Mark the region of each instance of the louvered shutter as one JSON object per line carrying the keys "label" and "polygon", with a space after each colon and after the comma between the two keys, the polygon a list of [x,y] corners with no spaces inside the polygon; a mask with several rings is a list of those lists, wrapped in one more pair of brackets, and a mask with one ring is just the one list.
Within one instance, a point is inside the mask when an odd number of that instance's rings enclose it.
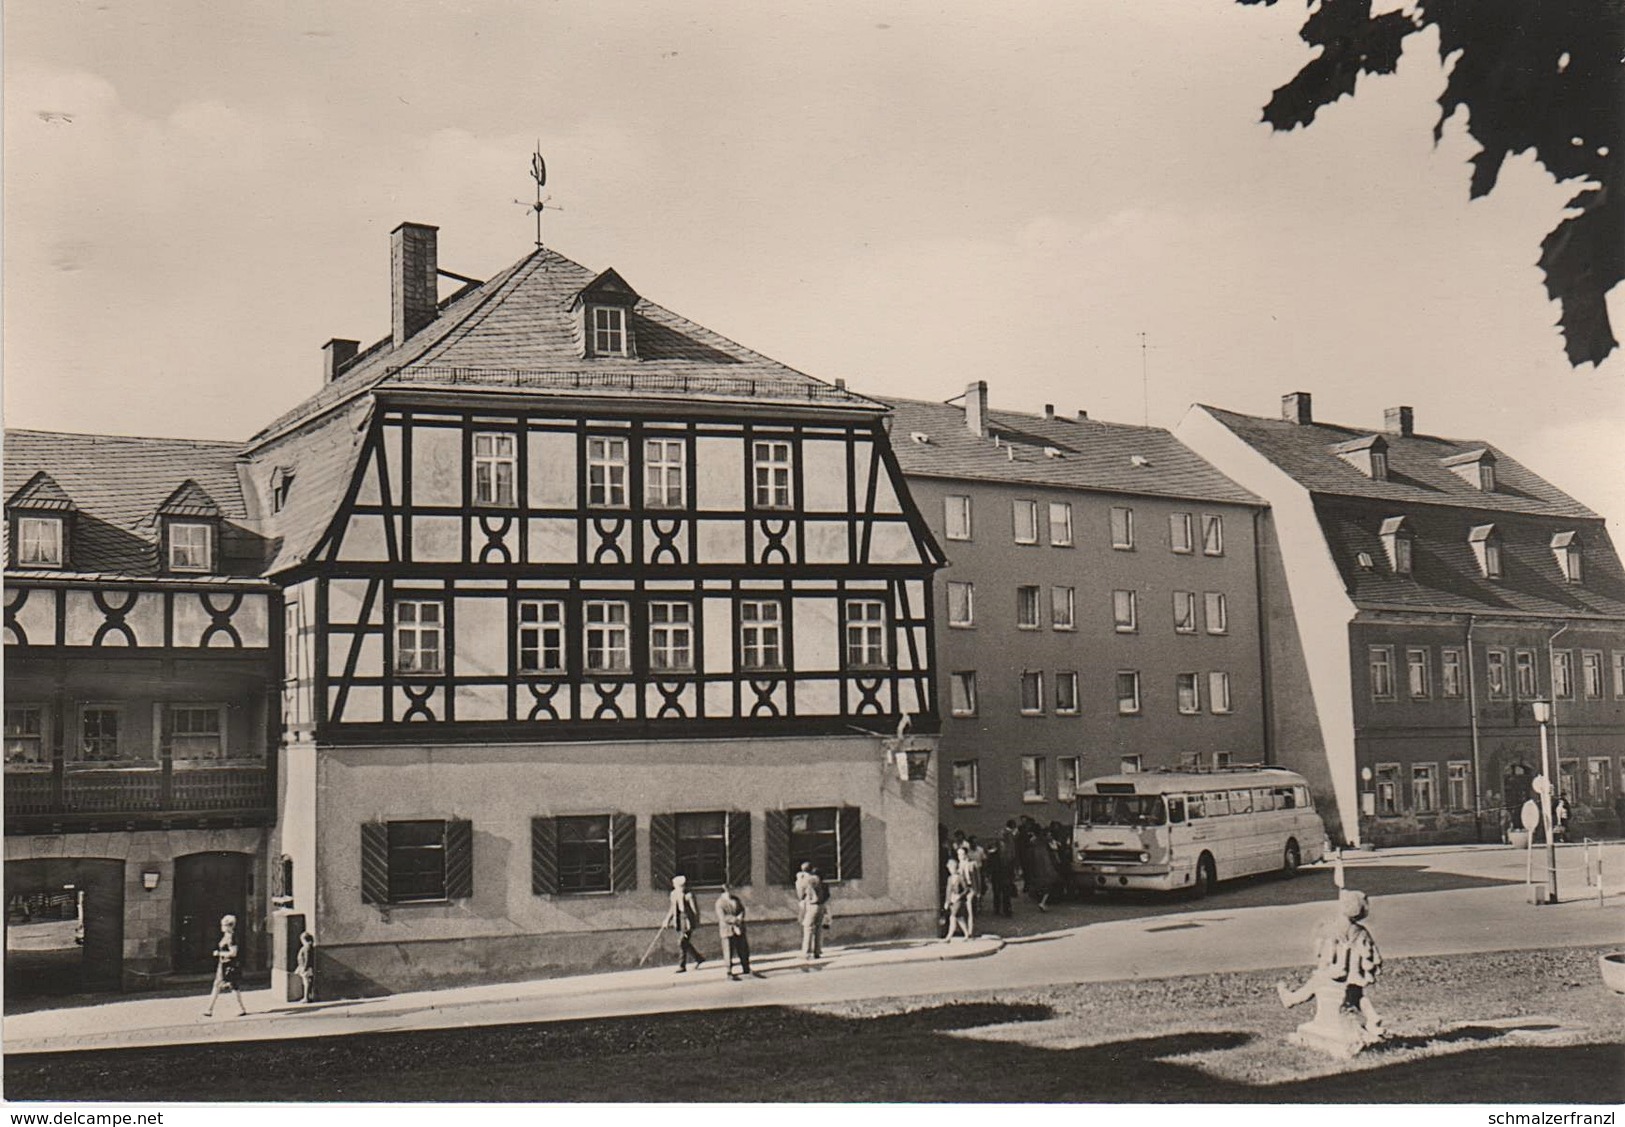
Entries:
{"label": "louvered shutter", "polygon": [[861,808],[842,806],[838,813],[838,863],[840,879],[844,881],[862,878]]}
{"label": "louvered shutter", "polygon": [[650,852],[652,885],[657,890],[669,889],[676,870],[675,814],[654,814],[650,820]]}
{"label": "louvered shutter", "polygon": [[389,867],[388,828],[385,822],[370,822],[361,824],[361,890],[363,903],[387,904],[389,900]]}
{"label": "louvered shutter", "polygon": [[748,812],[730,811],[727,815],[727,875],[729,884],[734,887],[742,887],[751,885],[751,816]]}
{"label": "louvered shutter", "polygon": [[766,878],[769,886],[790,886],[793,882],[789,852],[789,817],[787,811],[769,809],[764,814],[766,858]]}
{"label": "louvered shutter", "polygon": [[531,821],[531,835],[532,887],[533,894],[542,895],[556,894],[559,890],[558,873],[557,820],[549,817],[534,817]]}
{"label": "louvered shutter", "polygon": [[447,899],[459,899],[470,898],[473,893],[473,856],[472,823],[468,821],[447,821],[445,828],[445,882]]}
{"label": "louvered shutter", "polygon": [[613,814],[611,818],[611,889],[616,892],[636,890],[637,884],[636,816],[629,814]]}

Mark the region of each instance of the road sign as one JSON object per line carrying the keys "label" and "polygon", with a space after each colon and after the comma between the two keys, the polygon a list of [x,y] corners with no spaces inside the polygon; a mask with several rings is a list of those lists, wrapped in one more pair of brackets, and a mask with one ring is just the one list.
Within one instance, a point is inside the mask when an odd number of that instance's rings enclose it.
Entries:
{"label": "road sign", "polygon": [[1541,774],[1534,777],[1531,781],[1531,789],[1537,794],[1544,795],[1550,790],[1550,784],[1545,775]]}
{"label": "road sign", "polygon": [[1541,810],[1539,805],[1531,798],[1525,802],[1521,810],[1521,820],[1524,831],[1532,833],[1541,823]]}

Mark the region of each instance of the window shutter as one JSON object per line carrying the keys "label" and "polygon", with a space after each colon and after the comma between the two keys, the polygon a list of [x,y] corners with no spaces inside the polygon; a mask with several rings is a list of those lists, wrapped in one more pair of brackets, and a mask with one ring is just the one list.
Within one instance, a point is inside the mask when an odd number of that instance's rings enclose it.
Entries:
{"label": "window shutter", "polygon": [[532,892],[536,895],[549,895],[558,893],[557,821],[552,817],[534,817],[531,821]]}
{"label": "window shutter", "polygon": [[635,890],[637,885],[636,816],[629,814],[613,814],[611,818],[611,889],[616,892]]}
{"label": "window shutter", "polygon": [[839,877],[842,881],[862,878],[861,808],[842,806],[838,813],[838,855]]}
{"label": "window shutter", "polygon": [[447,899],[463,899],[473,896],[473,879],[472,864],[473,858],[472,823],[468,821],[447,821],[445,829],[445,882]]}
{"label": "window shutter", "polygon": [[787,811],[770,809],[765,812],[764,819],[766,842],[766,859],[767,881],[770,886],[790,886],[793,882],[789,853],[789,817]]}
{"label": "window shutter", "polygon": [[748,812],[730,811],[727,815],[727,874],[730,885],[734,887],[742,887],[751,885],[751,817]]}
{"label": "window shutter", "polygon": [[370,822],[361,824],[361,891],[363,903],[384,904],[389,903],[389,857],[387,824],[382,822]]}
{"label": "window shutter", "polygon": [[650,820],[650,839],[651,883],[656,890],[669,890],[676,868],[675,814],[654,814]]}

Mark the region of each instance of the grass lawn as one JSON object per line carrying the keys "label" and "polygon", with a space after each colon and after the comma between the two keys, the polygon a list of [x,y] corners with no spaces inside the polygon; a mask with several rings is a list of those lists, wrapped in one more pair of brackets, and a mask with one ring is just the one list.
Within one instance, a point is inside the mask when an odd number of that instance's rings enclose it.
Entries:
{"label": "grass lawn", "polygon": [[1464,1102],[1617,1103],[1625,1101],[1625,1001],[1602,988],[1592,949],[1401,959],[1389,964],[1374,997],[1394,1036],[1390,1042],[1346,1063],[1288,1044],[1285,1036],[1310,1017],[1309,1006],[1288,1013],[1274,997],[1275,974],[1245,974],[994,991],[952,992],[953,963],[943,964],[943,991],[929,996],[792,1008],[774,1007],[600,1020],[185,1047],[6,1056],[4,1084],[9,1100],[683,1101],[1268,1102]]}

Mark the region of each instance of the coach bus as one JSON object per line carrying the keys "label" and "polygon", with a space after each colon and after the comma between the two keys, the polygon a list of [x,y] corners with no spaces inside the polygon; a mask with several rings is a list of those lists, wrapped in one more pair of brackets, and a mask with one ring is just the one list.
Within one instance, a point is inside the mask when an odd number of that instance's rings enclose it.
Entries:
{"label": "coach bus", "polygon": [[1186,890],[1196,896],[1205,896],[1222,880],[1273,870],[1291,876],[1305,863],[1321,860],[1325,849],[1325,829],[1303,776],[1272,766],[1195,772],[1159,771],[1116,775],[1092,779],[1076,787],[1075,867],[1076,886],[1111,892],[1134,889],[1169,891]]}

